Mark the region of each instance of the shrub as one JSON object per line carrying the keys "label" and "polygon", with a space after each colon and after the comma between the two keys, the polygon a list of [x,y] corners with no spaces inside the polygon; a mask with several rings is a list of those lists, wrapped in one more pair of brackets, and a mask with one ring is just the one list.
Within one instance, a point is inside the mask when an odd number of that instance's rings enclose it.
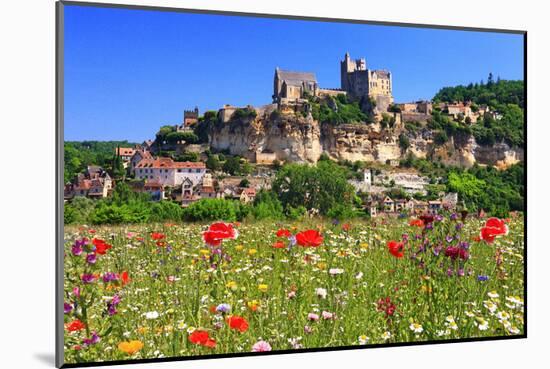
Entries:
{"label": "shrub", "polygon": [[221,199],[202,199],[189,205],[187,208],[183,209],[183,219],[191,221],[213,221],[218,220],[229,221],[233,221],[237,220],[237,214],[239,210],[239,205],[236,201]]}

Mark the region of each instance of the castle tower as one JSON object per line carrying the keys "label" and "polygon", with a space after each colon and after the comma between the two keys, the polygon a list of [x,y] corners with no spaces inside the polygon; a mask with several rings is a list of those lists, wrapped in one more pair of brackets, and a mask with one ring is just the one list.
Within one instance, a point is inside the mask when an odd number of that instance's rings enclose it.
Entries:
{"label": "castle tower", "polygon": [[363,181],[367,187],[368,185],[369,189],[372,183],[371,170],[369,169],[365,169],[364,172],[364,176]]}

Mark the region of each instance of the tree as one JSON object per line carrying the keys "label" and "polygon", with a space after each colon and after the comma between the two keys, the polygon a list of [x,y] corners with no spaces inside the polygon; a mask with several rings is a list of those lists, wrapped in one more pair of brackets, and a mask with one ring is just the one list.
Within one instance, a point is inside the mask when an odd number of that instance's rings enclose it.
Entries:
{"label": "tree", "polygon": [[351,204],[354,191],[352,186],[347,181],[346,176],[347,170],[330,161],[323,161],[314,166],[295,164],[289,164],[284,166],[278,172],[276,178],[273,183],[273,190],[277,195],[284,207],[291,206],[296,208],[300,206],[304,206],[308,209],[317,209],[323,214],[327,214],[328,210],[337,204]]}
{"label": "tree", "polygon": [[206,163],[206,167],[212,171],[219,171],[221,167],[220,161],[218,159],[217,155],[210,155],[207,160]]}
{"label": "tree", "polygon": [[407,136],[403,133],[399,135],[399,145],[402,151],[405,152],[410,146],[410,142],[408,136]]}
{"label": "tree", "polygon": [[233,157],[229,157],[224,163],[223,166],[223,171],[232,175],[235,175],[240,173],[241,164],[240,163],[240,158],[236,156],[231,156]]}

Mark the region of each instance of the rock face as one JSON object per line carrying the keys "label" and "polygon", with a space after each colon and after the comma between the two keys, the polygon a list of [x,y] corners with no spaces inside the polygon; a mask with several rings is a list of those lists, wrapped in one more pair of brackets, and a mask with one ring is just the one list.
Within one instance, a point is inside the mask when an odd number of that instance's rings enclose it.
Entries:
{"label": "rock face", "polygon": [[435,145],[430,131],[426,130],[414,137],[409,137],[410,146],[405,152],[399,147],[399,136],[403,131],[401,126],[397,126],[390,130],[381,130],[377,124],[343,124],[335,126],[327,123],[320,123],[312,118],[310,114],[293,113],[263,115],[254,119],[239,119],[217,124],[210,128],[209,136],[211,148],[215,151],[227,151],[231,154],[242,156],[254,162],[261,157],[264,163],[267,156],[272,160],[315,163],[323,152],[332,158],[338,160],[386,162],[405,158],[409,152],[417,157],[440,161],[447,165],[470,167],[476,163],[504,168],[524,160],[524,152],[522,148],[513,148],[505,143],[499,143],[492,146],[478,145],[472,135],[457,141],[452,138],[444,145]]}

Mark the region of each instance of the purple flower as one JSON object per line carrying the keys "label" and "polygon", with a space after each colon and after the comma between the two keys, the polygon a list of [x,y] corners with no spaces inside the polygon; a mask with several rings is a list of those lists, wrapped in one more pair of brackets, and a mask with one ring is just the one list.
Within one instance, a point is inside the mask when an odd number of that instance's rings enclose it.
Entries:
{"label": "purple flower", "polygon": [[102,278],[105,283],[112,282],[112,281],[116,281],[118,280],[118,276],[116,273],[110,272],[106,272],[103,276]]}
{"label": "purple flower", "polygon": [[87,346],[98,343],[100,340],[100,338],[98,334],[94,331],[92,334],[91,338],[84,338],[83,340],[83,344]]}
{"label": "purple flower", "polygon": [[95,264],[97,260],[97,258],[95,253],[91,253],[87,255],[86,259],[87,263],[91,264]]}
{"label": "purple flower", "polygon": [[226,313],[230,312],[231,308],[231,306],[230,305],[226,303],[222,303],[217,306],[216,309],[217,312]]}
{"label": "purple flower", "polygon": [[426,223],[425,229],[428,230],[432,230],[433,228],[433,223],[428,223],[427,225]]}
{"label": "purple flower", "polygon": [[463,223],[457,223],[455,227],[456,230],[459,231],[463,228],[464,224],[463,226]]}
{"label": "purple flower", "polygon": [[451,243],[453,240],[454,239],[453,236],[447,235],[446,238],[445,238],[448,243]]}
{"label": "purple flower", "polygon": [[464,241],[459,243],[459,247],[465,250],[468,250],[470,246],[468,242]]}
{"label": "purple flower", "polygon": [[65,302],[64,305],[64,314],[68,314],[69,313],[73,310],[73,306],[70,304]]}
{"label": "purple flower", "polygon": [[111,300],[107,303],[107,312],[109,316],[112,316],[116,314],[117,312],[116,307],[121,301],[121,299],[119,295],[117,294],[115,294]]}
{"label": "purple flower", "polygon": [[79,297],[80,297],[80,291],[79,287],[74,287],[72,292],[74,296]]}
{"label": "purple flower", "polygon": [[87,273],[89,274],[83,274],[81,277],[82,282],[85,284],[90,284],[94,282],[96,278],[93,274]]}
{"label": "purple flower", "polygon": [[83,251],[83,247],[79,245],[78,246],[76,242],[75,244],[72,245],[72,247],[71,251],[74,256],[79,256],[81,255]]}
{"label": "purple flower", "polygon": [[465,273],[463,268],[459,268],[457,272],[457,275],[461,277],[462,277],[466,274]]}
{"label": "purple flower", "polygon": [[477,278],[477,280],[481,282],[486,281],[490,278],[486,275],[479,275]]}
{"label": "purple flower", "polygon": [[447,274],[448,276],[452,276],[454,273],[454,271],[450,268],[447,269]]}
{"label": "purple flower", "polygon": [[405,243],[406,242],[409,240],[409,235],[407,234],[402,234],[402,239]]}
{"label": "purple flower", "polygon": [[437,214],[434,218],[435,220],[439,222],[443,220],[443,216],[439,214]]}
{"label": "purple flower", "polygon": [[454,221],[454,220],[458,219],[458,214],[454,213],[452,213],[450,217],[450,219]]}

